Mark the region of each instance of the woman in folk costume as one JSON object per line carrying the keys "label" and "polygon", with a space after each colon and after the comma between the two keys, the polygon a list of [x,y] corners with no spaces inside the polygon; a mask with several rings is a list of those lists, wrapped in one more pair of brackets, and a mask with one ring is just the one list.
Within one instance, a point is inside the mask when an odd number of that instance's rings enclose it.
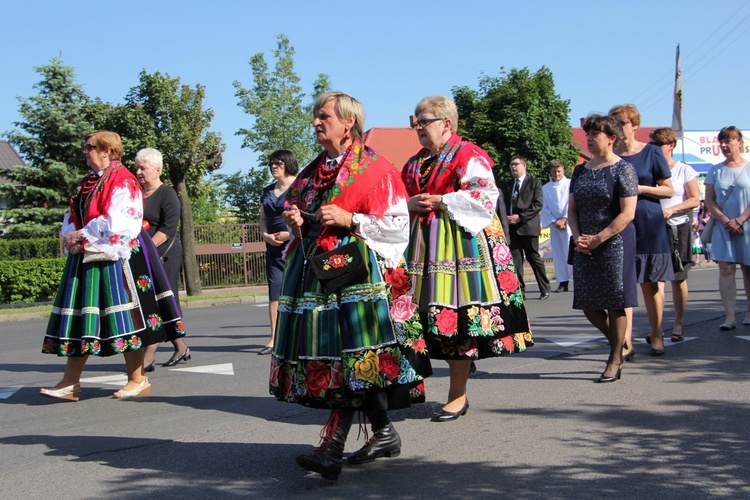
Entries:
{"label": "woman in folk costume", "polygon": [[151,386],[143,371],[143,347],[166,339],[166,328],[183,330],[175,298],[172,294],[155,246],[146,232],[142,229],[143,203],[142,190],[136,178],[119,162],[124,150],[119,135],[108,131],[98,131],[88,135],[83,149],[88,165],[92,170],[82,182],[78,192],[71,200],[71,209],[64,219],[62,233],[68,256],[44,340],[42,352],[68,357],[63,378],[53,389],[40,389],[43,396],[78,401],[80,394],[80,378],[89,355],[106,356],[122,353],[125,358],[128,380],[127,384],[113,395],[117,399],[149,394]]}
{"label": "woman in folk costume", "polygon": [[406,193],[397,171],[390,163],[361,142],[365,113],[360,103],[343,92],[328,92],[317,98],[313,113],[317,142],[326,149],[302,171],[287,193],[284,217],[292,232],[280,296],[271,370],[270,391],[277,399],[331,410],[322,444],[310,453],[296,457],[299,466],[334,480],[340,475],[346,438],[356,409],[362,409],[372,424],[374,436],[348,460],[353,465],[400,454],[401,440],[388,418],[386,410],[410,406],[411,401],[424,401],[423,378],[432,373],[415,305],[411,300],[403,256],[408,240],[408,214]]}
{"label": "woman in folk costume", "polygon": [[493,162],[481,148],[456,135],[458,115],[455,103],[444,96],[423,98],[416,107],[411,125],[416,131],[423,149],[409,160],[401,173],[410,197],[411,233],[406,262],[412,279],[413,302],[417,303],[431,359],[447,359],[450,376],[448,400],[441,411],[432,416],[432,422],[452,421],[465,414],[469,406],[466,391],[471,361],[523,351],[533,343],[522,295],[503,227],[495,211],[498,192],[492,171]]}

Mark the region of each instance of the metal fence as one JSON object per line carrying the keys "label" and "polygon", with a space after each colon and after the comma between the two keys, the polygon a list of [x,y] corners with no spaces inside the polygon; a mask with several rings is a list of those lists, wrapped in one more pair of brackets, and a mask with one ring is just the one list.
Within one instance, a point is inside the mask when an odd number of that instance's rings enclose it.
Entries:
{"label": "metal fence", "polygon": [[[196,255],[202,288],[218,288],[265,285],[267,281],[265,269],[265,244],[262,239],[259,224],[200,225],[195,227]],[[543,259],[547,268],[547,274],[551,279],[554,274],[553,260],[548,257]],[[524,266],[524,275],[533,280],[533,275],[530,271],[530,266]]]}
{"label": "metal fence", "polygon": [[211,288],[249,286],[266,284],[265,261],[265,244],[262,239],[259,224],[200,225],[195,227],[196,255],[202,287]]}

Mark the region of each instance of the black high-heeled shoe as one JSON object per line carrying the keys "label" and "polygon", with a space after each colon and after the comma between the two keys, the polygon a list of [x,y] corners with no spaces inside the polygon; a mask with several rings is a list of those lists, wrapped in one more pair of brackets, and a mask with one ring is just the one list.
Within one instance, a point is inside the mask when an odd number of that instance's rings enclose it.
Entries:
{"label": "black high-heeled shoe", "polygon": [[617,373],[613,376],[606,377],[603,372],[596,381],[598,383],[604,383],[615,382],[616,380],[620,380],[622,371],[622,368],[623,364],[621,363],[618,368],[618,369]]}
{"label": "black high-heeled shoe", "polygon": [[154,372],[155,370],[155,361],[152,361],[149,365],[145,366],[143,370],[145,372]]}
{"label": "black high-heeled shoe", "polygon": [[463,407],[457,412],[448,412],[444,410],[434,414],[431,418],[431,422],[445,422],[455,420],[467,413],[469,406],[468,398],[467,398]]}
{"label": "black high-heeled shoe", "polygon": [[[665,354],[665,352],[663,342],[663,332],[659,332],[661,333],[659,335],[662,341],[662,347],[661,349],[657,349],[652,347],[650,350],[650,355],[653,356],[661,356]],[[650,335],[649,338],[650,340]]]}
{"label": "black high-heeled shoe", "polygon": [[182,361],[187,361],[191,359],[191,355],[188,347],[185,352],[182,354],[172,358],[161,366],[166,367],[170,367],[175,365]]}
{"label": "black high-heeled shoe", "polygon": [[630,351],[627,353],[623,353],[622,356],[623,362],[634,362],[635,360],[635,355],[636,355],[634,347],[632,347]]}

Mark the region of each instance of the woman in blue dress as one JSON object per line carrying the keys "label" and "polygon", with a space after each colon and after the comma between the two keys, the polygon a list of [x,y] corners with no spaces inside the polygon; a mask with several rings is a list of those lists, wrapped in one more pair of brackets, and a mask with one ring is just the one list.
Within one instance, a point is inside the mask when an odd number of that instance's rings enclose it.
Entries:
{"label": "woman in blue dress", "polygon": [[[725,311],[725,322],[720,325],[720,329],[726,331],[735,329],[736,282],[735,278],[737,263],[741,268],[746,296],[750,299],[750,223],[750,164],[742,155],[744,147],[741,131],[733,126],[722,128],[718,135],[721,151],[727,157],[725,161],[712,167],[705,180],[705,203],[716,223],[713,230],[712,247],[712,256],[719,266],[719,289]],[[750,301],[748,303],[742,325],[750,325]]]}
{"label": "woman in blue dress", "polygon": [[261,202],[262,207],[259,222],[261,234],[266,246],[266,272],[269,295],[269,311],[271,331],[271,336],[265,347],[258,352],[259,355],[266,355],[271,353],[274,339],[280,293],[284,267],[284,252],[290,237],[289,229],[286,225],[282,216],[287,191],[296,178],[298,167],[297,161],[293,152],[288,150],[277,150],[269,156],[269,166],[270,172],[275,181],[265,188],[262,193]]}
{"label": "woman in blue dress", "polygon": [[[666,158],[658,146],[641,142],[635,139],[635,132],[640,125],[640,115],[636,107],[631,104],[614,106],[608,113],[619,122],[622,132],[622,136],[615,146],[615,153],[623,159],[633,165],[638,176],[638,198],[634,222],[636,233],[636,273],[642,292],[650,326],[651,356],[659,356],[664,354],[663,334],[661,330],[664,307],[664,282],[674,278],[671,256],[670,235],[664,221],[660,200],[671,198],[674,190],[670,179],[671,174]],[[629,360],[633,358],[632,331],[632,309],[628,309],[628,325],[625,342],[625,359]]]}

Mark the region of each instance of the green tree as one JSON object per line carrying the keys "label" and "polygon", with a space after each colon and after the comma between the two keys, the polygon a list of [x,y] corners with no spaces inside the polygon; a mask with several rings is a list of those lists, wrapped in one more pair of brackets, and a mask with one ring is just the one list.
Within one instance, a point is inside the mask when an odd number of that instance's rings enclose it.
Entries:
{"label": "green tree", "polygon": [[[114,104],[103,101],[99,98],[94,98],[85,108],[86,114],[96,130],[110,130],[118,133],[122,140],[124,151],[122,163],[134,169],[134,158],[137,151],[145,147],[153,147],[157,138],[156,128],[152,117],[147,114],[141,105]],[[163,180],[170,182],[165,175]]]}
{"label": "green tree", "polygon": [[225,189],[219,175],[212,173],[203,185],[202,192],[196,197],[191,197],[195,225],[202,225],[215,224],[219,223],[222,217],[226,217],[230,215],[229,211],[226,207],[226,196]]}
{"label": "green tree", "polygon": [[[188,295],[197,295],[202,293],[195,253],[194,220],[190,196],[201,196],[204,175],[220,168],[225,147],[219,134],[209,131],[213,115],[211,109],[204,109],[205,88],[198,83],[194,88],[180,83],[180,79],[157,73],[149,74],[143,70],[140,74],[140,84],[131,89],[126,100],[126,105],[137,117],[141,112],[151,119],[149,132],[143,138],[149,142],[138,146],[150,146],[159,149],[164,157],[164,174],[175,189],[181,202],[181,237],[183,245],[183,262],[186,278],[186,291]],[[148,130],[148,120],[142,124]]]}
{"label": "green tree", "polygon": [[451,90],[459,112],[459,134],[485,148],[496,163],[495,172],[498,181],[510,179],[511,175],[507,167],[512,156],[519,155],[527,158],[530,176],[546,179],[549,162],[560,159],[565,165],[573,165],[580,151],[572,142],[572,131],[569,121],[570,106],[568,100],[563,100],[555,91],[552,72],[543,66],[533,75],[528,68],[512,69],[508,72],[502,69],[500,76],[495,77],[484,75],[479,78],[479,91],[464,87],[455,87]]}
{"label": "green tree", "polygon": [[254,169],[245,174],[240,171],[230,175],[223,176],[217,176],[222,180],[225,199],[230,207],[229,211],[240,223],[253,223],[258,221],[261,208],[261,201],[262,189],[269,183],[263,181],[258,174],[259,169]]}
{"label": "green tree", "polygon": [[239,81],[234,82],[238,105],[255,118],[252,128],[241,128],[236,134],[244,137],[242,147],[250,148],[258,153],[258,164],[246,174],[239,173],[223,177],[226,187],[227,199],[239,219],[247,222],[258,221],[260,206],[259,201],[263,188],[272,180],[267,168],[267,159],[272,152],[281,149],[286,149],[294,152],[300,166],[304,166],[314,158],[321,149],[316,142],[311,125],[313,104],[318,95],[329,90],[331,86],[328,75],[320,73],[314,83],[310,101],[303,106],[305,96],[300,85],[300,79],[294,70],[294,49],[285,35],[281,34],[277,36],[277,49],[272,52],[276,61],[274,70],[270,71],[263,52],[252,56],[249,63],[253,73],[253,86],[245,89]]}
{"label": "green tree", "polygon": [[35,68],[42,78],[34,87],[39,93],[27,99],[19,97],[19,113],[22,119],[14,124],[17,128],[5,135],[28,164],[0,173],[12,183],[0,185],[0,195],[9,200],[9,208],[0,211],[3,238],[26,238],[58,235],[63,217],[69,208],[69,199],[87,169],[81,148],[86,134],[92,131],[92,126],[86,118],[84,111],[89,99],[76,79],[75,68],[63,64],[62,58],[51,58],[50,63]]}
{"label": "green tree", "polygon": [[[274,70],[270,71],[263,52],[252,56],[249,62],[253,76],[253,86],[247,90],[238,80],[234,82],[238,104],[247,113],[256,117],[251,129],[241,128],[236,134],[244,137],[242,146],[251,148],[258,153],[258,165],[265,165],[270,154],[278,149],[286,149],[294,152],[300,164],[304,165],[315,157],[319,150],[311,126],[311,114],[303,105],[304,94],[300,85],[300,79],[294,70],[294,49],[285,35],[281,34],[277,36],[277,49],[272,52],[276,61]],[[328,89],[328,76],[320,74],[316,82],[315,92],[321,92]]]}

